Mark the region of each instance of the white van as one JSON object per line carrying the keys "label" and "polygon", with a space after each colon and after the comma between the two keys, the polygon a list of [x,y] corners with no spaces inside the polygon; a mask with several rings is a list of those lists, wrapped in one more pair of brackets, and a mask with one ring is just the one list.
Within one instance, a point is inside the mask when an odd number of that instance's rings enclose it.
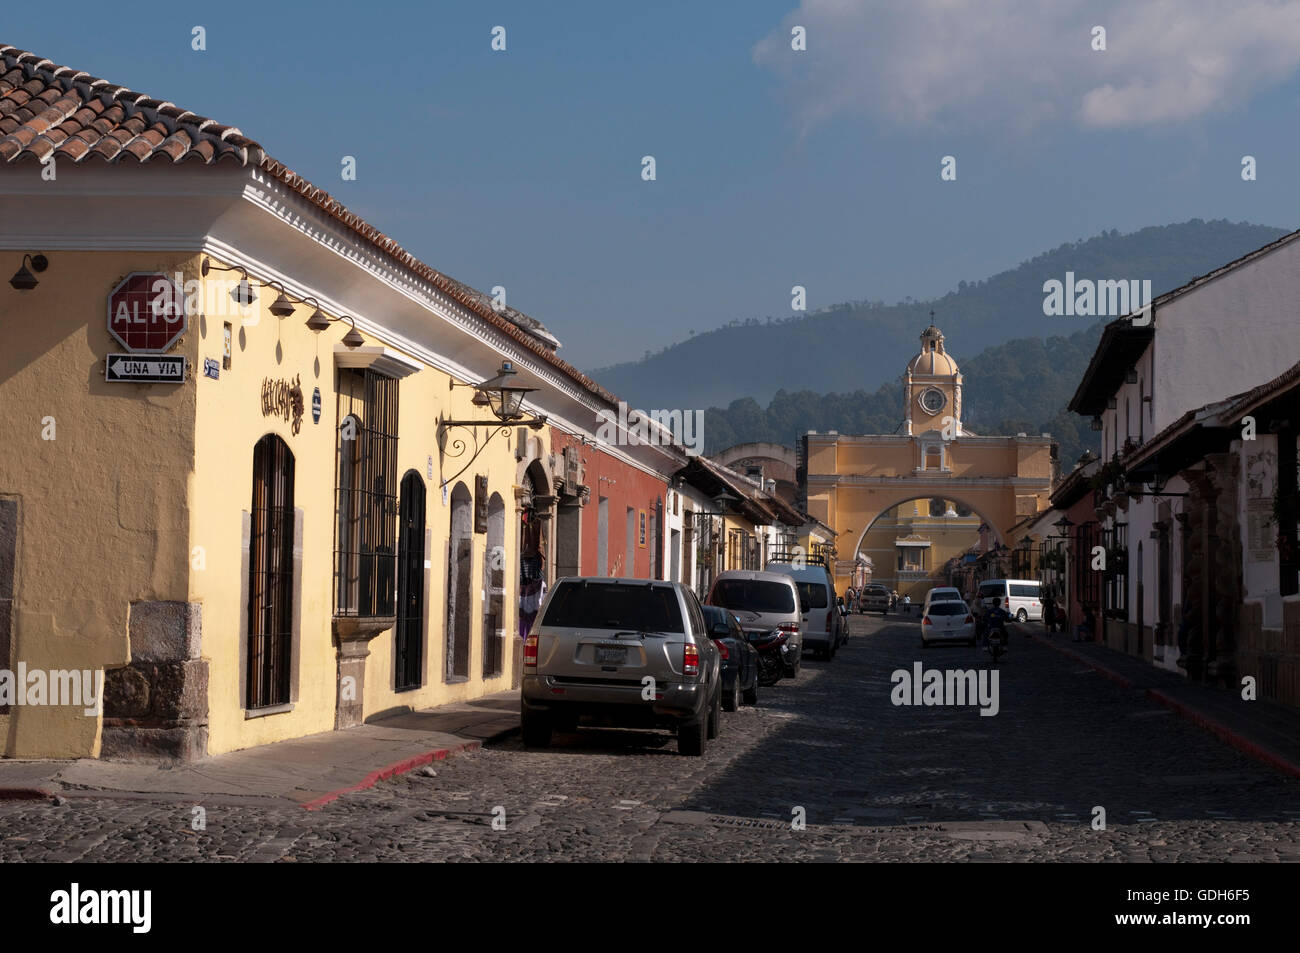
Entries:
{"label": "white van", "polygon": [[800,568],[791,563],[771,560],[766,567],[766,571],[785,575],[793,579],[799,591],[802,614],[804,648],[814,652],[816,657],[828,660],[832,658],[841,643],[846,641],[847,626],[837,606],[837,596],[832,578],[824,565],[812,563]]}
{"label": "white van", "polygon": [[1001,606],[1021,623],[1031,620],[1038,621],[1042,619],[1043,609],[1041,598],[1041,583],[1037,580],[994,579],[981,582],[976,597],[983,608],[991,607],[993,598],[1000,597]]}

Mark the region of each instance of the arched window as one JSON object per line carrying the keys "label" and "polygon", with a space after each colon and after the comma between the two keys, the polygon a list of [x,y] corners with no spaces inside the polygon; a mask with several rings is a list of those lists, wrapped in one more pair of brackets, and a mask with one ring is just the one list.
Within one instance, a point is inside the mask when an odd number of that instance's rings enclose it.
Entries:
{"label": "arched window", "polygon": [[451,494],[451,533],[449,543],[446,644],[446,676],[448,681],[461,681],[469,678],[470,664],[472,605],[471,591],[472,543],[472,497],[465,484],[458,481]]}
{"label": "arched window", "polygon": [[493,492],[489,498],[487,520],[487,555],[484,568],[487,598],[484,626],[484,647],[483,674],[485,678],[499,676],[503,671],[504,649],[505,643],[506,581],[508,577],[505,555],[505,504],[500,494]]}
{"label": "arched window", "polygon": [[396,620],[394,649],[395,688],[402,691],[422,685],[425,612],[424,602],[426,509],[425,479],[412,469],[403,478],[400,484]]}
{"label": "arched window", "polygon": [[294,456],[285,443],[278,435],[267,434],[254,447],[249,566],[248,640],[246,683],[247,708],[252,709],[288,704],[290,697],[293,605],[294,491]]}

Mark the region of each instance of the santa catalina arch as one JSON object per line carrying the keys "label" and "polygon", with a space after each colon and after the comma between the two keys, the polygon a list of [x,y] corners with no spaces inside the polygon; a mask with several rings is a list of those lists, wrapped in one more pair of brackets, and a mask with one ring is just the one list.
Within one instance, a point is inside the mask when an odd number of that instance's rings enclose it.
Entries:
{"label": "santa catalina arch", "polygon": [[973,433],[962,426],[963,375],[946,349],[944,334],[932,324],[920,335],[921,349],[905,370],[903,420],[896,434],[852,435],[811,432],[801,437],[799,451],[800,484],[806,493],[807,511],[836,530],[836,586],[850,585],[857,555],[871,559],[874,578],[918,599],[944,561],[970,547],[980,529],[982,545],[1014,545],[1016,524],[1047,507],[1057,465],[1051,436],[987,436]]}

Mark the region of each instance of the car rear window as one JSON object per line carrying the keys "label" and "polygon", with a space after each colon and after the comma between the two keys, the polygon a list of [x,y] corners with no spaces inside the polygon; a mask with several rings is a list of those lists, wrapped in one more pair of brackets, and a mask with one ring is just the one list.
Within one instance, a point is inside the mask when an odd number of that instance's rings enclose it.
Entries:
{"label": "car rear window", "polygon": [[568,581],[557,584],[542,624],[547,626],[596,629],[615,629],[675,633],[684,633],[683,621],[676,592],[672,587],[663,585],[656,586],[618,583],[590,583],[579,581]]}
{"label": "car rear window", "polygon": [[795,611],[794,591],[790,586],[775,582],[741,579],[723,579],[716,582],[710,601],[712,604],[731,609],[746,610],[761,613],[787,613]]}
{"label": "car rear window", "polygon": [[828,608],[827,588],[824,584],[807,582],[796,582],[800,597],[801,605],[805,608]]}
{"label": "car rear window", "polygon": [[1004,595],[1005,583],[986,583],[980,585],[979,592],[980,598]]}
{"label": "car rear window", "polygon": [[936,602],[931,604],[928,611],[929,615],[947,616],[960,615],[964,615],[968,612],[967,608],[963,603],[952,601],[950,602]]}

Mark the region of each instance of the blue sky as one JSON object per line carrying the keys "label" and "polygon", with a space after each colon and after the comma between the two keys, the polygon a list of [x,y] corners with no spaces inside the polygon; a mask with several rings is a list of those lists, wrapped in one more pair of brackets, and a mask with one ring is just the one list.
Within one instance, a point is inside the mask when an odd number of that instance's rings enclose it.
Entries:
{"label": "blue sky", "polygon": [[[1198,0],[1035,4],[997,0],[658,2],[259,4],[232,1],[220,4],[134,3],[108,18],[102,5],[54,17],[46,7],[10,4],[0,17],[0,40],[232,124],[435,267],[483,289],[505,285],[510,303],[540,319],[565,343],[560,354],[584,369],[625,360],[733,319],[789,315],[791,285],[806,286],[810,310],[849,299],[924,298],[989,275],[1068,240],[1200,217],[1295,227],[1300,199],[1300,3]],[[1241,156],[1257,157],[1258,181],[1241,181]],[[807,51],[790,50],[791,25],[807,28]],[[940,160],[957,157],[957,181],[940,182]],[[357,181],[340,180],[343,155],[357,157]],[[190,50],[194,25],[207,29],[207,51]],[[489,49],[495,25],[506,27],[506,52]],[[1107,50],[1091,49],[1094,25],[1107,26]],[[656,158],[657,181],[641,180],[643,155]]]}

